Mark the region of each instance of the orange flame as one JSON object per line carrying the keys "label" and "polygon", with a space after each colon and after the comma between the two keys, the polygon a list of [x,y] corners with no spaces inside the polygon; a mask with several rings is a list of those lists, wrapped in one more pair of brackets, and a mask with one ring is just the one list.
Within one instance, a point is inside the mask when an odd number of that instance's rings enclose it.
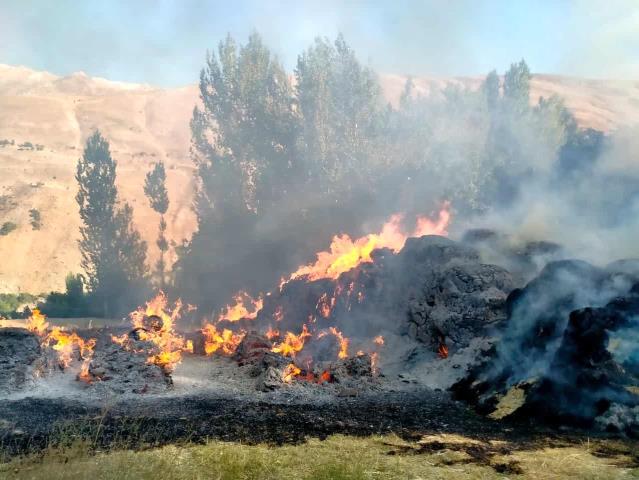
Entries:
{"label": "orange flame", "polygon": [[306,339],[312,336],[311,335],[308,330],[306,324],[304,324],[301,332],[298,336],[291,332],[287,332],[282,342],[273,346],[271,351],[275,353],[279,353],[285,356],[295,357],[296,354],[303,349]]}
{"label": "orange flame", "polygon": [[439,358],[444,359],[448,358],[449,352],[447,345],[445,343],[441,343],[438,348],[438,354]]}
{"label": "orange flame", "polygon": [[265,335],[269,340],[272,340],[280,337],[280,331],[277,329],[273,329],[270,325]]}
{"label": "orange flame", "polygon": [[235,333],[229,329],[218,329],[214,324],[206,324],[201,331],[205,338],[205,352],[207,356],[217,352],[227,355],[232,355],[236,350],[245,335],[245,332]]}
{"label": "orange flame", "polygon": [[301,373],[301,369],[291,362],[285,369],[283,373],[282,374],[282,380],[287,383],[290,383],[293,379],[295,377],[300,375]]}
{"label": "orange flame", "polygon": [[71,364],[76,353],[83,361],[82,370],[88,372],[88,364],[93,354],[96,340],[92,339],[86,341],[82,338],[78,336],[75,332],[71,333],[65,331],[60,327],[54,327],[50,333],[43,339],[43,346],[51,348],[57,352],[58,360],[61,367],[68,368]]}
{"label": "orange flame", "polygon": [[240,291],[233,297],[234,305],[227,305],[223,310],[218,317],[218,321],[225,320],[233,322],[246,318],[247,319],[254,319],[263,306],[263,299],[261,296],[254,300],[247,292]]}
{"label": "orange flame", "polygon": [[384,340],[383,336],[379,335],[380,336],[375,337],[373,341],[376,344],[380,346],[383,346],[384,344]]}
{"label": "orange flame", "polygon": [[33,332],[40,336],[42,336],[46,331],[49,325],[46,321],[46,316],[40,312],[39,308],[33,308],[31,315],[26,322],[26,326],[28,330]]}
{"label": "orange flame", "polygon": [[371,251],[380,248],[388,248],[396,252],[402,249],[408,238],[432,234],[445,235],[450,221],[449,203],[445,202],[441,209],[437,220],[432,220],[425,217],[418,217],[415,230],[409,235],[402,233],[400,224],[403,217],[399,214],[392,215],[388,222],[384,224],[380,233],[367,235],[353,240],[346,234],[334,236],[329,251],[319,252],[315,263],[302,266],[290,276],[289,281],[305,275],[310,281],[324,278],[337,279],[339,275],[363,263],[372,262]]}
{"label": "orange flame", "polygon": [[[161,292],[147,303],[145,308],[140,308],[130,314],[133,326],[138,329],[139,339],[151,342],[159,349],[159,353],[152,355],[147,359],[148,363],[156,364],[166,371],[172,371],[181,360],[182,352],[192,349],[192,345],[188,345],[185,339],[174,331],[174,324],[180,317],[182,302],[178,299],[171,309],[165,293]],[[112,340],[126,347],[128,343],[128,337],[112,337]],[[156,316],[159,320],[158,325],[154,325],[149,328],[145,323],[148,319]]]}
{"label": "orange flame", "polygon": [[344,337],[342,333],[334,327],[330,327],[330,331],[338,340],[340,346],[340,350],[338,354],[338,359],[344,359],[348,357],[348,348],[350,343],[349,339]]}

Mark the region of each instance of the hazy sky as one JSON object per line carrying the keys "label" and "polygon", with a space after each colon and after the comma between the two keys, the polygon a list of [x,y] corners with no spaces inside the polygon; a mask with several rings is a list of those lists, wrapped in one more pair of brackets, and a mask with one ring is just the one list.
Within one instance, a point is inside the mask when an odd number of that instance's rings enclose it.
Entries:
{"label": "hazy sky", "polygon": [[211,49],[229,32],[242,43],[252,29],[257,29],[289,70],[293,70],[298,54],[318,35],[334,38],[341,31],[361,58],[382,72],[441,76],[482,74],[493,68],[503,71],[512,62],[524,57],[533,71],[600,78],[639,78],[639,0],[530,1],[434,0],[307,1],[243,0],[219,1],[185,0],[0,0],[0,62],[46,70],[62,75],[81,70],[93,75],[111,79],[173,86],[196,82],[207,49]]}

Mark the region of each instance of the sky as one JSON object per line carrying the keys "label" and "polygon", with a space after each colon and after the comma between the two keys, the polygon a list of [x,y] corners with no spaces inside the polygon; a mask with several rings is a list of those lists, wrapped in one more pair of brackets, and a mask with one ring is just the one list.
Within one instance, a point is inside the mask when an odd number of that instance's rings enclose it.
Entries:
{"label": "sky", "polygon": [[196,82],[207,51],[216,48],[217,43],[229,33],[240,43],[244,43],[251,31],[257,30],[289,71],[293,71],[298,55],[318,36],[333,38],[341,32],[363,61],[380,72],[419,76],[471,76],[484,74],[494,68],[502,73],[513,62],[524,57],[533,72],[597,78],[639,79],[639,0],[541,0],[531,1],[449,0],[287,1],[265,0],[0,0],[0,63],[19,65],[63,75],[79,71],[113,80],[143,83],[172,87]]}

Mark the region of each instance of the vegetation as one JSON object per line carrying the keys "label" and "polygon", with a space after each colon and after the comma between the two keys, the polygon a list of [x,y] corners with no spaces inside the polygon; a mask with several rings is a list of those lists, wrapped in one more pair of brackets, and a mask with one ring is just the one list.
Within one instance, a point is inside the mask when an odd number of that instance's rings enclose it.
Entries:
{"label": "vegetation", "polygon": [[30,209],[29,213],[30,217],[30,223],[32,227],[33,230],[40,230],[42,226],[42,221],[41,214],[39,210],[34,208],[35,209]]}
{"label": "vegetation", "polygon": [[201,107],[195,108],[191,123],[193,152],[199,185],[195,205],[199,229],[185,246],[176,266],[176,282],[182,294],[205,311],[218,308],[242,288],[253,294],[269,290],[281,277],[325,247],[334,232],[361,234],[361,225],[379,223],[394,212],[423,213],[445,199],[453,202],[459,216],[476,214],[513,201],[523,183],[551,175],[563,146],[576,134],[576,123],[559,98],[540,99],[536,105],[529,104],[531,71],[523,60],[512,65],[502,79],[492,71],[477,91],[448,86],[441,99],[434,95],[424,98],[417,96],[409,79],[397,108],[384,104],[376,72],[361,64],[341,35],[334,42],[321,38],[299,56],[293,83],[273,53],[264,44],[256,32],[240,47],[228,36],[208,58],[200,77]]}
{"label": "vegetation", "polygon": [[17,228],[17,224],[13,222],[9,221],[5,222],[4,222],[0,228],[0,236],[6,236]]}
{"label": "vegetation", "polygon": [[81,263],[86,275],[86,283],[92,305],[102,316],[109,317],[128,311],[138,302],[140,291],[144,287],[146,244],[132,225],[133,211],[129,204],[119,205],[117,197],[116,181],[116,163],[111,156],[108,143],[97,130],[87,141],[82,158],[78,161],[76,177],[79,187],[76,199],[80,208],[81,227],[79,245],[82,257]]}
{"label": "vegetation", "polygon": [[168,193],[166,187],[166,176],[164,163],[160,161],[154,165],[153,169],[146,174],[144,189],[145,194],[149,200],[151,208],[160,215],[159,232],[156,244],[160,251],[160,257],[156,266],[160,289],[164,289],[166,272],[165,255],[169,248],[168,242],[166,238],[166,231],[167,225],[164,216],[168,210],[169,202]]}
{"label": "vegetation", "polygon": [[37,300],[37,296],[27,293],[12,294],[4,293],[0,295],[0,316],[5,317],[14,318],[22,316],[22,312],[19,311],[22,307],[28,304],[33,304]]}
{"label": "vegetation", "polygon": [[253,446],[215,441],[202,445],[171,446],[138,452],[129,450],[91,455],[87,444],[77,444],[64,450],[52,449],[44,455],[19,459],[0,465],[0,475],[8,479],[140,479],[170,478],[175,479],[279,479],[284,478],[337,480],[341,479],[454,478],[482,479],[505,478],[542,479],[567,478],[607,479],[632,477],[639,474],[636,446],[616,442],[602,443],[530,445],[514,448],[505,442],[481,442],[463,437],[447,435],[426,438],[420,443],[407,442],[395,436],[360,438],[333,436],[324,441],[313,439],[302,445],[273,447],[264,445]]}
{"label": "vegetation", "polygon": [[65,279],[66,289],[66,293],[52,292],[47,295],[45,301],[37,306],[46,315],[52,317],[64,318],[83,317],[89,316],[95,313],[91,307],[88,296],[84,291],[84,279],[83,275],[68,273]]}

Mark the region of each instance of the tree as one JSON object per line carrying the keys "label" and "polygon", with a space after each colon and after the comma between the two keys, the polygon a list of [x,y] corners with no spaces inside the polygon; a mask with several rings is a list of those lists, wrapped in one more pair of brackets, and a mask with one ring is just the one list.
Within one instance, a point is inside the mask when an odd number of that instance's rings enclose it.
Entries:
{"label": "tree", "polygon": [[498,75],[496,71],[492,70],[486,77],[482,85],[482,90],[486,98],[487,107],[491,110],[495,110],[498,104],[500,97],[500,80]]}
{"label": "tree", "polygon": [[97,130],[87,141],[81,158],[78,162],[76,174],[79,189],[76,196],[81,220],[79,247],[81,252],[81,264],[86,273],[88,289],[93,299],[97,304],[101,314],[107,317],[115,313],[132,299],[133,287],[142,283],[145,272],[146,245],[132,225],[132,208],[126,203],[120,208],[118,204],[116,182],[116,163],[111,156],[108,143]]}
{"label": "tree", "polygon": [[381,89],[376,74],[369,68],[362,66],[340,33],[333,44],[327,39],[317,38],[313,46],[299,56],[295,72],[297,99],[304,123],[303,140],[307,162],[313,173],[313,180],[326,192],[332,192],[340,188],[351,188],[360,181],[367,181],[377,150],[377,129],[381,111]]}
{"label": "tree", "polygon": [[165,255],[169,247],[165,234],[167,226],[164,216],[168,209],[169,203],[168,193],[166,187],[166,175],[164,163],[160,161],[154,165],[153,169],[146,174],[144,189],[145,194],[149,200],[151,208],[160,215],[159,231],[156,243],[160,251],[160,256],[156,266],[160,284],[160,288],[164,290],[165,282]]}
{"label": "tree", "polygon": [[513,63],[504,76],[504,98],[509,101],[517,108],[524,109],[528,108],[530,93],[530,81],[532,77],[526,62],[522,59],[519,63]]}

